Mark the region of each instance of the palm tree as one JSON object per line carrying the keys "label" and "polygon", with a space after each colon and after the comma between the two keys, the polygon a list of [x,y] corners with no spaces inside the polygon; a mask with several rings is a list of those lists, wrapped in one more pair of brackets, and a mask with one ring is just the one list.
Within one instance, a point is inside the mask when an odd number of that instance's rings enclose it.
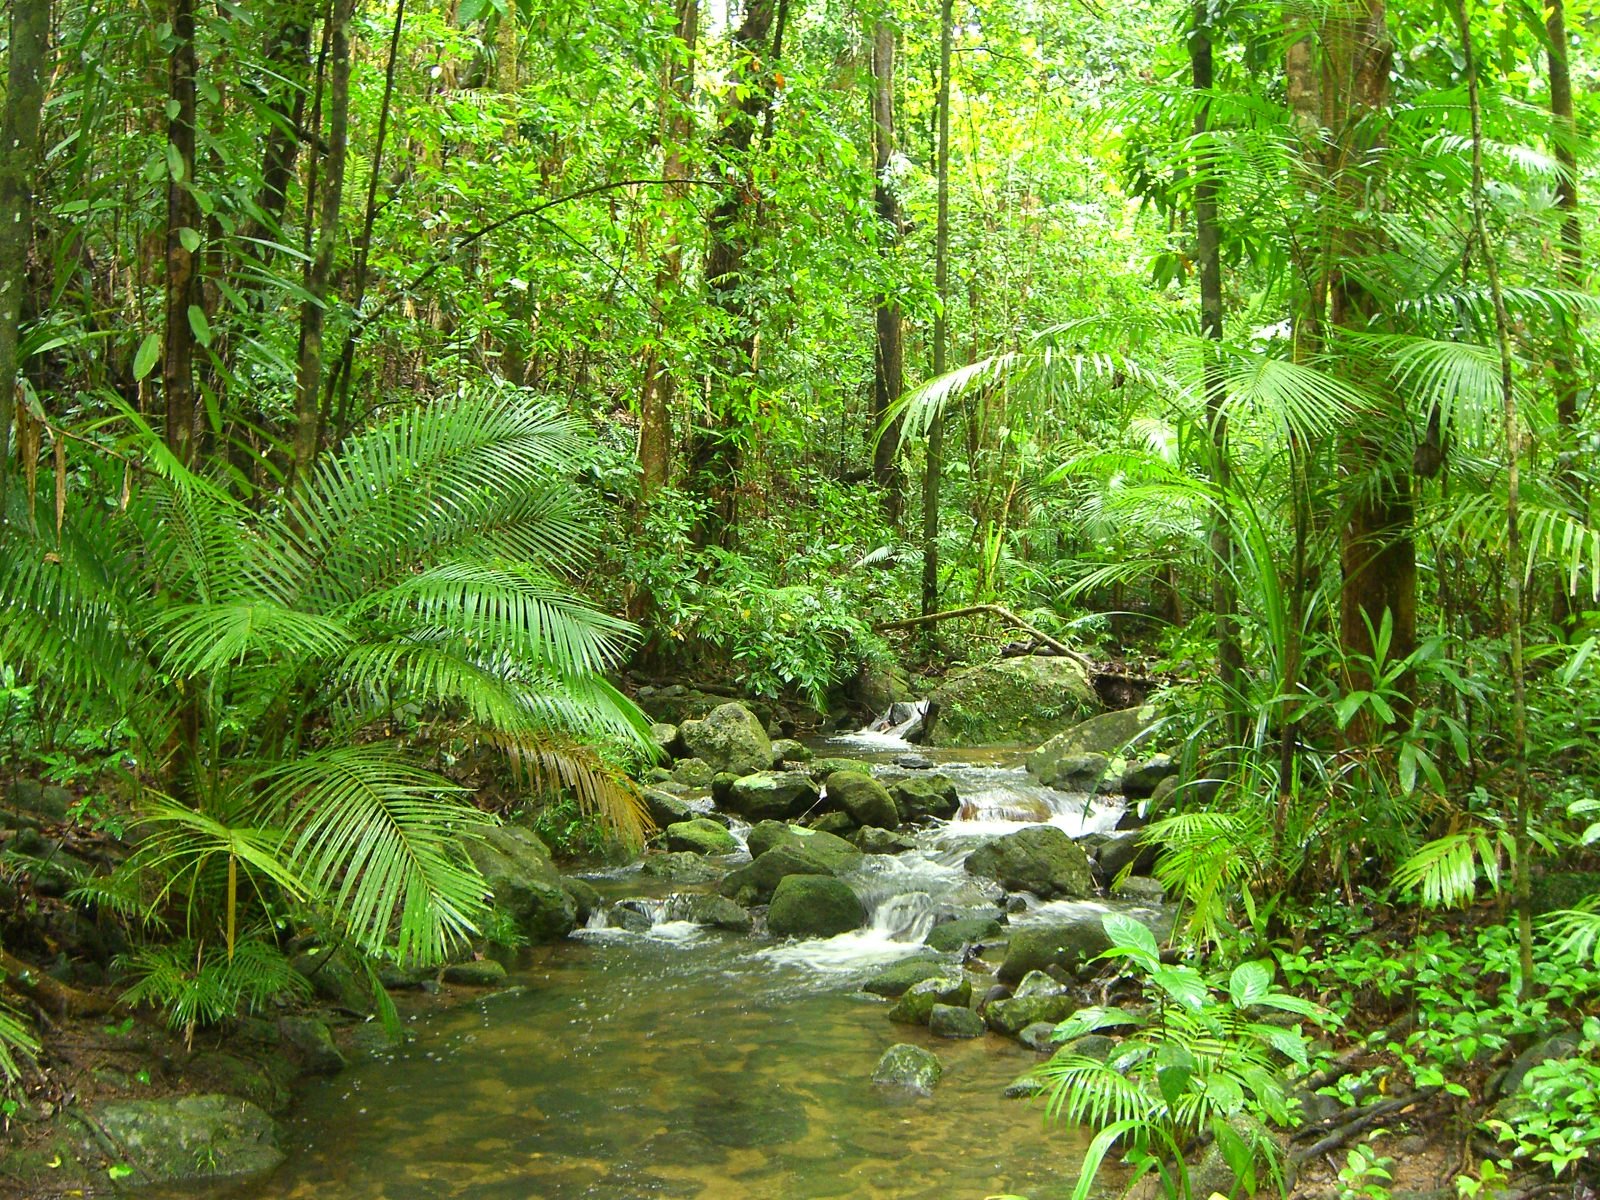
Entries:
{"label": "palm tree", "polygon": [[630,839],[645,827],[635,792],[603,753],[645,746],[644,718],[603,677],[631,645],[632,627],[575,599],[567,582],[588,562],[596,534],[572,477],[587,455],[583,430],[542,402],[509,388],[404,414],[347,444],[286,500],[258,512],[233,498],[219,480],[184,467],[142,424],[109,486],[48,512],[20,497],[0,535],[0,658],[22,667],[65,710],[86,721],[124,722],[132,740],[131,790],[144,835],[127,864],[93,891],[121,910],[234,952],[242,919],[289,904],[306,906],[361,951],[435,963],[483,923],[487,888],[465,852],[463,836],[494,819],[408,749],[401,730],[419,725],[496,745],[533,781],[566,787]]}

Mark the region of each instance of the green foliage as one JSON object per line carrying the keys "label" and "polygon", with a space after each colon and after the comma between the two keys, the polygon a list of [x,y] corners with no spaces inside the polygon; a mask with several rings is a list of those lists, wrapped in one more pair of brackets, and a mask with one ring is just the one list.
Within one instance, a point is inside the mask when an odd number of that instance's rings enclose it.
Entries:
{"label": "green foliage", "polygon": [[1062,1052],[1040,1066],[1038,1073],[1048,1086],[1048,1115],[1096,1130],[1074,1196],[1078,1200],[1088,1196],[1107,1152],[1119,1145],[1137,1177],[1154,1173],[1169,1196],[1189,1195],[1187,1151],[1203,1133],[1214,1138],[1228,1165],[1248,1193],[1255,1194],[1259,1165],[1281,1190],[1285,1190],[1281,1152],[1270,1130],[1290,1127],[1294,1116],[1282,1076],[1283,1063],[1308,1066],[1308,1046],[1299,1026],[1289,1027],[1263,1020],[1263,1010],[1283,1012],[1324,1025],[1335,1019],[1313,1003],[1274,987],[1274,966],[1264,959],[1241,963],[1223,980],[1212,980],[1190,965],[1163,965],[1155,939],[1147,927],[1118,913],[1102,918],[1113,947],[1102,957],[1125,962],[1142,985],[1149,1017],[1119,1009],[1087,1008],[1057,1027],[1054,1037],[1062,1042],[1105,1028],[1134,1027],[1108,1061]]}
{"label": "green foliage", "polygon": [[1535,1065],[1526,1074],[1520,1092],[1509,1100],[1504,1117],[1489,1118],[1481,1124],[1507,1146],[1512,1157],[1541,1164],[1558,1178],[1571,1166],[1591,1159],[1600,1149],[1600,1019],[1589,1017],[1584,1021],[1578,1054]]}
{"label": "green foliage", "polygon": [[183,1029],[189,1037],[198,1026],[209,1026],[237,1016],[242,1010],[254,1013],[278,997],[309,999],[312,987],[274,944],[260,936],[248,935],[238,938],[232,948],[185,939],[139,948],[119,957],[117,965],[134,980],[121,997],[129,1005],[149,1004],[165,1010],[170,1029]]}

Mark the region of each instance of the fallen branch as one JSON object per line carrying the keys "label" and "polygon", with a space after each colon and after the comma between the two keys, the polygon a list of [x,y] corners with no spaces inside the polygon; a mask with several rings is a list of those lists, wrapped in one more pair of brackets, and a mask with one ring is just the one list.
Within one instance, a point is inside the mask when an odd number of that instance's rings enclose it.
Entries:
{"label": "fallen branch", "polygon": [[0,948],[0,968],[5,974],[5,985],[28,997],[44,1008],[62,1017],[100,1016],[110,1012],[116,1005],[110,998],[94,993],[80,990],[63,983],[39,969],[21,961]]}
{"label": "fallen branch", "polygon": [[1340,1147],[1384,1117],[1426,1101],[1440,1090],[1436,1085],[1419,1089],[1405,1096],[1382,1102],[1359,1110],[1356,1115],[1310,1147],[1295,1152],[1293,1157],[1296,1162],[1304,1162]]}
{"label": "fallen branch", "polygon": [[880,632],[917,627],[965,616],[992,615],[1018,630],[1029,634],[1061,656],[1074,660],[1087,669],[1093,670],[1095,666],[1092,660],[1045,633],[1002,606],[991,604],[980,604],[876,625],[873,630]]}

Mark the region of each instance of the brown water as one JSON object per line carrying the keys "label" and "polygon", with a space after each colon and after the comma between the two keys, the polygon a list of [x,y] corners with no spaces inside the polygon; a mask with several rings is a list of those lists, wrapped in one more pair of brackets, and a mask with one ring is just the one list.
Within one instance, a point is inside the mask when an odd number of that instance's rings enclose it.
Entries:
{"label": "brown water", "polygon": [[[305,1092],[290,1121],[287,1164],[266,1184],[246,1193],[267,1200],[407,1200],[458,1196],[478,1200],[623,1200],[635,1197],[766,1200],[850,1197],[862,1200],[960,1200],[1011,1191],[1044,1200],[1066,1196],[1084,1142],[1074,1131],[1044,1125],[1038,1104],[1001,1098],[1000,1089],[1038,1060],[1035,1054],[996,1036],[954,1043],[886,1020],[887,1003],[854,991],[855,980],[770,961],[747,939],[707,933],[680,940],[622,934],[564,946],[518,974],[526,988],[415,1022],[415,1041],[391,1059],[368,1062]],[[940,1054],[946,1073],[929,1099],[887,1092],[869,1082],[877,1057],[897,1040],[922,1043]]]}

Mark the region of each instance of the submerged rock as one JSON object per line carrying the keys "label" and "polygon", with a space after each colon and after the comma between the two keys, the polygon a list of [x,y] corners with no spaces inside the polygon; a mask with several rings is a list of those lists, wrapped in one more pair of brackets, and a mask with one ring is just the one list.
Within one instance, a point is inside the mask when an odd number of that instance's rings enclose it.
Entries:
{"label": "submerged rock", "polygon": [[751,915],[744,908],[725,897],[714,894],[704,894],[695,897],[688,905],[685,918],[697,924],[735,932],[748,933],[753,925]]}
{"label": "submerged rock", "polygon": [[978,1013],[963,1005],[951,1005],[936,1003],[931,1009],[929,1019],[929,1030],[935,1036],[950,1039],[969,1039],[982,1036],[986,1029],[984,1020]]}
{"label": "submerged rock", "polygon": [[900,813],[887,789],[875,779],[864,773],[846,770],[834,772],[827,778],[826,795],[831,805],[845,812],[859,825],[893,828],[900,823]]}
{"label": "submerged rock", "polygon": [[935,926],[926,939],[926,944],[936,950],[943,952],[957,951],[970,944],[1000,937],[1003,928],[997,920],[987,917],[963,917]]}
{"label": "submerged rock", "polygon": [[724,873],[722,869],[706,860],[703,856],[692,852],[681,851],[648,855],[641,864],[641,873],[647,876],[670,879],[680,883],[704,883],[721,879]]}
{"label": "submerged rock", "polygon": [[958,971],[949,975],[934,976],[915,983],[904,992],[889,1012],[889,1019],[899,1023],[923,1026],[928,1025],[934,1005],[965,1006],[970,1002],[972,990],[970,981]]}
{"label": "submerged rock", "polygon": [[882,1086],[902,1088],[923,1095],[929,1095],[942,1075],[942,1064],[936,1055],[922,1047],[901,1043],[890,1047],[880,1059],[872,1075],[873,1082]]}
{"label": "submerged rock", "polygon": [[865,919],[865,911],[859,898],[845,883],[831,877],[794,874],[781,879],[774,890],[767,918],[768,931],[778,936],[829,937],[859,928]]}
{"label": "submerged rock", "polygon": [[714,821],[701,817],[669,825],[664,832],[666,844],[669,851],[685,851],[705,855],[719,855],[733,853],[739,845],[726,828]]}
{"label": "submerged rock", "polygon": [[728,772],[742,777],[767,769],[772,761],[771,742],[761,721],[742,704],[729,702],[714,708],[704,719],[684,721],[679,727],[679,737],[686,751],[710,766],[713,772]]}
{"label": "submerged rock", "polygon": [[898,997],[913,985],[926,979],[949,974],[953,970],[950,962],[945,959],[931,956],[917,956],[889,965],[863,983],[861,990],[868,993],[891,998]]}
{"label": "submerged rock", "polygon": [[819,789],[809,775],[800,771],[763,771],[737,779],[731,786],[722,804],[725,808],[752,821],[775,820],[781,821],[801,816],[815,805],[820,795]]}
{"label": "submerged rock", "polygon": [[507,979],[506,968],[500,963],[492,959],[483,959],[451,964],[445,967],[442,973],[443,982],[460,985],[478,987],[490,987],[502,985]]}
{"label": "submerged rock", "polygon": [[915,848],[916,843],[909,837],[892,830],[869,826],[857,829],[853,835],[854,844],[863,852],[869,854],[898,854]]}
{"label": "submerged rock", "polygon": [[1098,709],[1098,700],[1083,668],[1074,660],[1062,657],[1027,656],[981,664],[948,677],[929,699],[936,712],[929,740],[932,745],[957,747],[1038,743],[1071,726]]}
{"label": "submerged rock", "polygon": [[776,769],[780,764],[793,763],[805,763],[814,759],[814,752],[802,743],[792,738],[780,738],[772,742],[773,764]]}
{"label": "submerged rock", "polygon": [[1030,972],[1054,967],[1073,973],[1084,963],[1110,948],[1110,940],[1103,927],[1100,913],[1090,911],[1066,921],[1048,924],[1013,926],[1006,953],[997,973],[998,978],[1008,983],[1019,981]]}
{"label": "submerged rock", "polygon": [[1044,899],[1058,898],[1083,899],[1093,895],[1093,882],[1086,854],[1062,829],[1051,825],[1034,825],[985,843],[972,852],[964,864],[968,873],[995,880],[1010,890],[1026,890]]}

